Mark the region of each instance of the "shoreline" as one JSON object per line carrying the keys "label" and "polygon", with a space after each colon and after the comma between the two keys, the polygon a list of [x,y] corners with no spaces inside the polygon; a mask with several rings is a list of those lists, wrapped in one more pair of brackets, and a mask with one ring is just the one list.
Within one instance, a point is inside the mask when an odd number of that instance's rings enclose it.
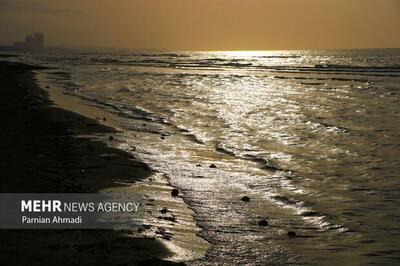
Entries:
{"label": "shoreline", "polygon": [[40,70],[34,70],[34,76],[37,85],[48,93],[48,98],[54,105],[56,107],[78,114],[95,121],[99,124],[108,127],[113,128],[116,132],[120,132],[124,130],[112,119],[112,117],[110,114],[86,102],[81,98],[63,93],[63,88],[57,86],[53,83],[49,86],[43,72],[42,74]]}
{"label": "shoreline", "polygon": [[[3,141],[1,145],[2,179],[1,192],[15,193],[22,192],[82,192],[113,191],[127,193],[144,193],[148,198],[150,203],[145,205],[150,217],[143,217],[144,221],[150,220],[146,227],[136,232],[100,230],[1,230],[0,235],[8,244],[0,253],[0,259],[11,264],[48,265],[54,264],[67,265],[78,263],[102,265],[112,263],[132,265],[147,263],[151,265],[180,265],[182,261],[190,261],[204,256],[208,244],[197,236],[198,229],[195,224],[192,212],[180,197],[172,199],[170,194],[171,188],[166,177],[151,170],[148,165],[138,160],[127,152],[118,149],[118,135],[121,131],[105,112],[95,107],[85,105],[76,97],[62,94],[62,90],[42,89],[36,79],[34,72],[43,68],[14,63],[0,62],[0,83],[5,87],[1,90],[2,112],[0,121],[5,129],[1,134]],[[159,210],[164,207],[177,213],[178,222],[170,222],[160,218]],[[113,158],[101,157],[102,154],[113,154]],[[58,257],[67,257],[63,262],[58,261]]]}

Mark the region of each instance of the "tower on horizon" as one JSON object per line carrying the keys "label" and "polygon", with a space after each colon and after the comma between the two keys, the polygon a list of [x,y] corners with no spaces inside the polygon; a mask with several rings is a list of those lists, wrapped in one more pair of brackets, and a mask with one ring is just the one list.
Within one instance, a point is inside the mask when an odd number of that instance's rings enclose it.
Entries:
{"label": "tower on horizon", "polygon": [[27,35],[25,39],[25,41],[17,42],[14,43],[14,48],[19,49],[27,50],[32,51],[42,50],[44,47],[44,34],[37,32],[32,35]]}

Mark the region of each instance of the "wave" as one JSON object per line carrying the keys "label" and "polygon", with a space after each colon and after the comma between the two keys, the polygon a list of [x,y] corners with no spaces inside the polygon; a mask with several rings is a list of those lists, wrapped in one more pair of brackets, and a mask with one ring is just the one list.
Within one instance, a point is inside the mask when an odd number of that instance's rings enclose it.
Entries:
{"label": "wave", "polygon": [[388,77],[400,77],[400,65],[382,66],[362,66],[340,65],[323,65],[325,66],[317,65],[314,66],[259,66],[260,69],[269,70],[269,71],[278,73],[297,74],[301,73],[304,74],[314,74],[345,75],[363,75],[367,76]]}
{"label": "wave", "polygon": [[322,130],[330,132],[341,133],[348,134],[351,132],[350,129],[344,127],[338,126],[333,125],[328,123],[322,122],[320,121],[310,120],[305,122],[304,123],[304,124],[309,125],[311,125],[311,128],[315,130]]}
{"label": "wave", "polygon": [[274,172],[277,171],[284,171],[284,169],[282,169],[277,166],[269,160],[255,155],[249,154],[245,154],[240,157],[243,159],[249,160],[255,162],[259,164],[261,169]]}
{"label": "wave", "polygon": [[303,56],[299,55],[288,55],[286,56],[282,55],[280,56],[257,56],[257,58],[261,58],[274,59],[293,59],[300,58]]}
{"label": "wave", "polygon": [[235,153],[234,152],[222,147],[218,145],[217,146],[215,149],[217,152],[221,153],[235,157],[237,157]]}
{"label": "wave", "polygon": [[184,136],[191,141],[192,141],[197,144],[204,145],[206,143],[199,138],[192,132],[188,129],[185,128],[181,126],[176,126],[176,127],[183,135]]}
{"label": "wave", "polygon": [[112,57],[111,55],[106,56],[88,57],[81,58],[75,57],[61,58],[59,62],[63,62],[87,61],[91,64],[109,64],[116,65],[139,66],[164,67],[168,68],[199,69],[204,68],[221,69],[230,68],[251,70],[258,71],[267,71],[279,73],[293,73],[316,74],[366,75],[371,76],[394,77],[400,77],[400,65],[398,64],[381,66],[377,65],[364,66],[360,65],[336,64],[317,64],[305,65],[301,62],[297,65],[268,65],[268,61],[266,62],[260,59],[290,59],[303,57],[299,55],[283,55],[263,56],[244,58],[231,58],[217,57],[209,58],[197,57],[193,55],[170,53],[162,54],[138,54],[122,56],[120,55]]}
{"label": "wave", "polygon": [[328,81],[345,81],[366,83],[370,81],[366,79],[347,78],[336,78],[338,77],[333,78],[329,78],[313,77],[295,76],[274,76],[275,79],[284,79],[303,80],[309,80]]}
{"label": "wave", "polygon": [[132,119],[148,121],[154,122],[162,124],[170,124],[166,118],[160,117],[138,106],[131,106],[119,105],[114,103],[110,103],[100,99],[94,97],[77,94],[72,95],[77,96],[86,101],[91,102],[98,106],[106,108],[109,111],[118,115],[119,116]]}

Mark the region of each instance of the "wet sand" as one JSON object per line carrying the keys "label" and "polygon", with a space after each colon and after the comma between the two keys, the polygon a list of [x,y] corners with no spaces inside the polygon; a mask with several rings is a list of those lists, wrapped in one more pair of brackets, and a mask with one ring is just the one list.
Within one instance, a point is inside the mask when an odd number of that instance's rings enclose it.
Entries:
{"label": "wet sand", "polygon": [[[151,265],[173,265],[198,258],[204,255],[207,245],[205,241],[196,236],[198,230],[192,217],[192,213],[180,197],[172,198],[170,194],[171,187],[166,176],[153,171],[145,164],[136,159],[132,155],[117,148],[119,129],[100,110],[82,107],[74,98],[64,97],[59,92],[51,93],[38,87],[32,72],[41,68],[26,65],[0,62],[0,83],[2,87],[0,91],[0,138],[0,173],[1,181],[0,192],[5,193],[62,193],[112,191],[135,193],[143,193],[148,199],[146,206],[148,217],[143,217],[144,225],[141,229],[119,231],[105,230],[0,230],[0,237],[5,244],[0,250],[0,261],[7,265],[110,265],[136,265],[145,263]],[[166,215],[161,215],[159,210],[166,206],[169,211]],[[99,156],[112,153],[113,157]],[[70,111],[80,110],[81,115]],[[163,219],[170,216],[175,219]]]}

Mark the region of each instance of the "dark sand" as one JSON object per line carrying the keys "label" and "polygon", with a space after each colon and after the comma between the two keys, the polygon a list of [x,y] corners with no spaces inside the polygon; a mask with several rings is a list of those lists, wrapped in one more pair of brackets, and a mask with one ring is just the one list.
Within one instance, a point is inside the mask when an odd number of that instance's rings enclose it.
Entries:
{"label": "dark sand", "polygon": [[[149,177],[153,173],[147,165],[133,158],[127,153],[108,146],[102,142],[87,138],[76,138],[77,135],[104,133],[109,134],[117,133],[115,129],[100,124],[96,121],[53,106],[46,92],[36,85],[31,71],[38,68],[26,65],[0,62],[0,166],[0,192],[4,193],[95,192],[115,185],[115,181],[109,176],[116,176],[136,181]],[[0,251],[0,261],[2,265],[142,265],[174,265],[179,264],[161,260],[172,254],[162,242],[153,237],[139,236],[134,232],[105,230],[4,230],[0,231],[1,246]],[[111,160],[102,157],[98,154],[117,154],[118,158]]]}

